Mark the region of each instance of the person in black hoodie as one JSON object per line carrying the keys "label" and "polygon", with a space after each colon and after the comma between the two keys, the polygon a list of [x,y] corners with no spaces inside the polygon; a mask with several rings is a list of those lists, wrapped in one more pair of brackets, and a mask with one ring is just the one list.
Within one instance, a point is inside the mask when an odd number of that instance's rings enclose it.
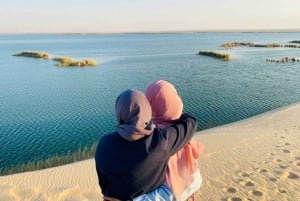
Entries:
{"label": "person in black hoodie", "polygon": [[[165,177],[169,158],[191,140],[197,128],[197,122],[195,118],[188,114],[182,114],[178,120],[172,122],[171,126],[164,128],[155,128],[151,120],[152,113],[150,104],[144,94],[136,90],[127,90],[120,94],[117,99],[115,105],[115,109],[118,125],[115,132],[103,136],[100,140],[95,155],[96,169],[104,200],[133,200],[139,196],[161,188],[168,191],[165,185]],[[167,201],[176,199],[170,191],[169,195],[161,195],[161,200]]]}

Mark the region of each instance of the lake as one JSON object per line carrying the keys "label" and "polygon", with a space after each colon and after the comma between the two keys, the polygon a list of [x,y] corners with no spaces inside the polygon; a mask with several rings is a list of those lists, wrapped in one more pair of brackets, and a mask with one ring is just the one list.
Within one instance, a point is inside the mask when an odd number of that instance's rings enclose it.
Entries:
{"label": "lake", "polygon": [[[153,81],[164,78],[174,84],[184,103],[184,110],[196,116],[199,121],[199,130],[240,120],[300,101],[300,62],[290,63],[266,63],[267,58],[279,58],[287,56],[300,58],[300,48],[267,48],[237,47],[226,51],[220,45],[228,42],[283,43],[300,39],[300,33],[180,33],[176,34],[131,34],[83,35],[77,34],[61,35],[57,34],[49,35],[0,35],[0,167],[2,168],[27,162],[31,160],[41,160],[53,155],[59,155],[76,150],[80,147],[90,146],[99,140],[101,136],[114,130],[116,125],[114,113],[114,105],[116,97],[125,89],[132,88],[145,91],[147,85]],[[98,66],[81,68],[73,67],[56,67],[54,60],[48,60],[11,56],[25,50],[42,51],[48,52],[52,57],[59,56],[69,56],[76,59],[93,58],[98,62]],[[212,50],[230,53],[234,59],[228,62],[205,56],[196,55],[199,50]]]}

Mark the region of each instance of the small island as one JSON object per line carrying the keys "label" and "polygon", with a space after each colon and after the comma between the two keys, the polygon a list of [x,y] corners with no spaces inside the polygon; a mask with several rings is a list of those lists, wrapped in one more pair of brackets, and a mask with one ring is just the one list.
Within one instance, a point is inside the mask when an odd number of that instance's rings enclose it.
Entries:
{"label": "small island", "polygon": [[45,52],[28,51],[27,51],[26,51],[12,55],[15,56],[22,56],[27,57],[38,58],[49,59],[51,58],[50,54],[49,54]]}
{"label": "small island", "polygon": [[292,40],[294,41],[289,41],[289,43],[300,43],[300,40]]}
{"label": "small island", "polygon": [[231,58],[230,54],[218,53],[219,52],[209,51],[199,51],[198,55],[199,54],[200,55],[209,56],[224,60],[224,61],[228,61],[232,59]]}
{"label": "small island", "polygon": [[272,62],[281,63],[296,62],[300,62],[300,59],[299,58],[291,57],[283,57],[279,59],[266,59],[266,62]]}
{"label": "small island", "polygon": [[91,59],[85,59],[80,61],[76,61],[69,57],[56,57],[52,60],[58,61],[60,63],[56,64],[56,66],[65,67],[75,67],[73,66],[77,67],[92,66],[96,66],[97,64],[95,60]]}
{"label": "small island", "polygon": [[231,43],[227,43],[220,46],[224,47],[226,49],[231,49],[235,47],[242,46],[247,46],[249,47],[254,45],[254,43],[252,42],[233,42]]}
{"label": "small island", "polygon": [[285,47],[284,45],[276,43],[264,44],[256,44],[252,42],[235,42],[231,43],[228,43],[220,45],[226,49],[231,49],[239,46],[254,47],[271,48]]}

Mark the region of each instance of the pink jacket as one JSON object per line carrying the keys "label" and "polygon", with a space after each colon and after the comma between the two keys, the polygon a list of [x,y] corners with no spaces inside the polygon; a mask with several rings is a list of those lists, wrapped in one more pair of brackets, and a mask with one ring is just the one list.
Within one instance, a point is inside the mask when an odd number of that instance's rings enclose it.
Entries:
{"label": "pink jacket", "polygon": [[[169,159],[167,173],[166,177],[166,181],[168,185],[177,198],[180,198],[185,189],[192,183],[193,179],[193,174],[199,169],[198,164],[196,160],[199,159],[205,147],[198,142],[193,139],[187,144],[179,151]],[[171,125],[168,121],[178,119],[182,113],[183,109],[183,104],[175,88],[172,84],[168,82],[163,80],[159,80],[149,85],[146,91],[146,96],[150,103],[152,110],[152,119],[154,123],[158,127],[163,127]]]}

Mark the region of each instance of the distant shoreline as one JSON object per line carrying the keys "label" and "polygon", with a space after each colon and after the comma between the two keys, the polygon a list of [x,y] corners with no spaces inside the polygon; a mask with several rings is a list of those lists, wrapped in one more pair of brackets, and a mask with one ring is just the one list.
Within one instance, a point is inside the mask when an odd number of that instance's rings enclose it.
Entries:
{"label": "distant shoreline", "polygon": [[110,35],[117,34],[115,35],[130,34],[182,34],[203,33],[300,33],[300,28],[296,29],[240,29],[220,30],[185,30],[155,31],[139,31],[119,32],[68,32],[60,32],[62,33],[54,32],[34,32],[14,33],[0,33],[0,35]]}

